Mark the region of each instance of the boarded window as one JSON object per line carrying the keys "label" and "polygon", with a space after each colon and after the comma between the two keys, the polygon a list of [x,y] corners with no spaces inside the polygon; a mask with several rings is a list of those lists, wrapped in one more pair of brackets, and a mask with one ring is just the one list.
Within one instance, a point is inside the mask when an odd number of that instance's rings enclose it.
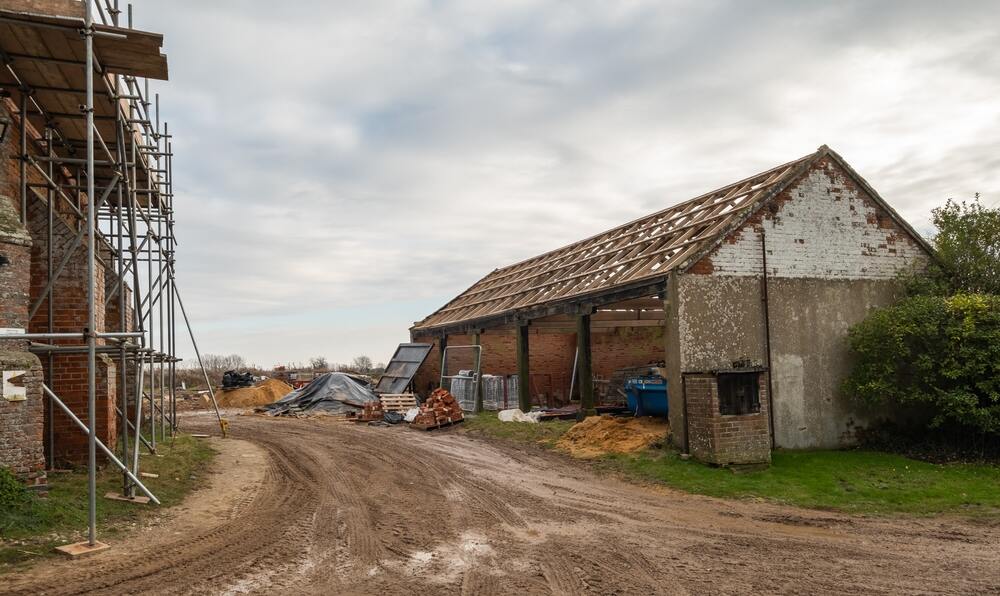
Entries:
{"label": "boarded window", "polygon": [[720,415],[740,415],[760,412],[759,389],[759,372],[745,372],[743,373],[720,373],[717,378],[720,407]]}

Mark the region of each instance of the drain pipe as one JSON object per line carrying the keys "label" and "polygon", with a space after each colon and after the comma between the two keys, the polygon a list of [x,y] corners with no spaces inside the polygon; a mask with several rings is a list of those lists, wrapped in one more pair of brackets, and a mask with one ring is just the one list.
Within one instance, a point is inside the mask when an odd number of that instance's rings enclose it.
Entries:
{"label": "drain pipe", "polygon": [[765,343],[768,386],[768,410],[771,448],[773,449],[775,445],[773,384],[772,377],[771,338],[770,334],[769,313],[768,278],[766,240],[763,229],[760,234],[762,251],[762,298],[763,314],[765,333]]}

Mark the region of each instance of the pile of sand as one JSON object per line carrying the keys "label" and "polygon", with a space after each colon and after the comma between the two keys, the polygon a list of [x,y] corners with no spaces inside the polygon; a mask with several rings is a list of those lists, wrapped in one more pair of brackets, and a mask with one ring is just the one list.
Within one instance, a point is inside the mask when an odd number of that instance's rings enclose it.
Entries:
{"label": "pile of sand", "polygon": [[606,453],[631,453],[641,451],[655,444],[663,443],[670,427],[665,419],[648,417],[634,418],[618,418],[606,415],[590,417],[570,428],[557,442],[558,448],[569,453],[575,457],[586,458],[597,457]]}
{"label": "pile of sand", "polygon": [[254,386],[215,392],[219,407],[250,407],[270,404],[285,396],[293,390],[291,386],[277,379],[268,379]]}

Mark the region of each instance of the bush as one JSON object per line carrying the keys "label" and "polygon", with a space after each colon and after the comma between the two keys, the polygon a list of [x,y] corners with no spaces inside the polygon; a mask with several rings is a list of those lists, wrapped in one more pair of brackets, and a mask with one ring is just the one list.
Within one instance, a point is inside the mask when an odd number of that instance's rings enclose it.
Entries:
{"label": "bush", "polygon": [[1000,436],[1000,297],[980,294],[959,294],[951,297],[919,296],[908,298],[894,306],[876,311],[849,331],[849,343],[857,362],[844,384],[845,392],[871,405],[898,405],[910,412],[924,414],[929,427],[956,426],[981,433]]}
{"label": "bush", "polygon": [[937,232],[932,239],[936,257],[926,270],[904,273],[903,280],[907,295],[927,295],[948,296],[956,293],[1000,295],[1000,209],[983,207],[978,194],[972,200],[959,202],[949,199],[945,205],[932,210],[932,220]]}
{"label": "bush", "polygon": [[0,468],[0,510],[5,510],[12,509],[16,506],[25,503],[30,500],[31,496],[29,492],[21,482],[8,470],[4,468]]}

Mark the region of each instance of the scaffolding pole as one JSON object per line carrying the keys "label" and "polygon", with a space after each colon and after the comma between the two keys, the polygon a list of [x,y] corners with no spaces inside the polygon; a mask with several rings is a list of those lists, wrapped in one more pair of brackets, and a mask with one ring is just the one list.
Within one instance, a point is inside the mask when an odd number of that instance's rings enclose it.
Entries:
{"label": "scaffolding pole", "polygon": [[[9,104],[19,117],[17,163],[20,217],[27,228],[31,217],[46,235],[44,290],[29,304],[29,320],[45,316],[38,333],[0,334],[0,338],[31,341],[29,350],[44,358],[46,376],[43,388],[48,401],[47,464],[51,470],[61,461],[54,419],[60,411],[87,435],[87,483],[88,517],[87,546],[98,546],[96,517],[97,451],[121,469],[122,495],[134,496],[137,489],[159,502],[140,481],[140,450],[155,452],[156,440],[176,433],[178,424],[176,399],[177,327],[176,305],[180,305],[193,344],[195,338],[175,285],[176,242],[173,206],[172,147],[167,123],[161,121],[159,94],[151,95],[149,80],[107,71],[95,51],[95,37],[127,36],[98,30],[99,23],[120,27],[119,0],[85,0],[83,26],[73,25],[83,46],[83,60],[70,60],[44,55],[45,49],[29,49],[0,64],[20,95]],[[57,322],[62,275],[73,258],[86,259],[86,319],[76,328]],[[97,379],[99,360],[114,362],[119,389],[115,409],[117,437],[98,438]],[[56,394],[60,359],[86,357],[86,414],[72,411]],[[83,69],[85,85],[58,86],[38,78],[20,65],[34,62],[57,64],[66,69]],[[64,102],[49,101],[52,93],[70,93],[79,113],[64,109]],[[48,29],[68,26],[25,20],[21,26]],[[216,404],[216,413],[225,437],[227,426]],[[32,200],[44,202],[44,211],[38,213]],[[127,28],[132,29],[132,12],[129,4]]]}

